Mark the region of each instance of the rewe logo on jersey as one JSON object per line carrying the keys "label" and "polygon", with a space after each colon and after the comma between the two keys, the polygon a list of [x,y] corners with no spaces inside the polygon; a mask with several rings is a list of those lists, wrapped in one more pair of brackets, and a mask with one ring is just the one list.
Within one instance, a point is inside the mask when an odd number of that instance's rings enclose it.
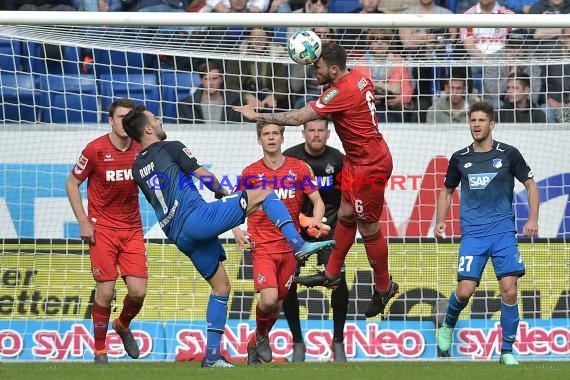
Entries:
{"label": "rewe logo on jersey", "polygon": [[469,174],[468,176],[470,189],[475,190],[485,189],[487,186],[493,179],[497,174],[498,173],[480,173],[476,174]]}
{"label": "rewe logo on jersey", "polygon": [[106,173],[106,181],[114,182],[117,181],[133,180],[132,171],[131,169],[117,169],[115,170],[107,170]]}
{"label": "rewe logo on jersey", "polygon": [[282,188],[277,188],[279,189],[274,189],[275,194],[281,199],[288,199],[295,198],[296,193],[295,188],[290,188],[286,189]]}

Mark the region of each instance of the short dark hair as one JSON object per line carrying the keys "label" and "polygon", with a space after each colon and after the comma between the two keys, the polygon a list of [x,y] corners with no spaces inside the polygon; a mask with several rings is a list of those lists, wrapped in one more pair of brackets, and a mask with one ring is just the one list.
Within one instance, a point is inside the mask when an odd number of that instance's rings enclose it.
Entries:
{"label": "short dark hair", "polygon": [[320,58],[329,66],[335,65],[339,67],[339,69],[344,70],[346,69],[347,54],[345,49],[340,45],[334,41],[330,41],[323,44],[322,51]]}
{"label": "short dark hair", "polygon": [[485,113],[488,117],[490,121],[495,121],[495,113],[494,108],[490,103],[482,101],[479,101],[472,104],[469,110],[469,118],[471,117],[472,113],[480,111]]}
{"label": "short dark hair", "polygon": [[147,115],[145,114],[146,108],[144,105],[138,105],[132,109],[124,116],[122,120],[123,128],[129,137],[139,142],[141,142],[142,137],[144,132],[144,128],[149,122]]}
{"label": "short dark hair", "polygon": [[113,117],[117,108],[121,107],[129,109],[133,109],[136,107],[136,103],[131,99],[124,98],[126,99],[120,99],[116,100],[110,105],[109,110],[109,117]]}
{"label": "short dark hair", "polygon": [[211,71],[216,70],[218,71],[218,72],[223,74],[223,67],[221,63],[219,61],[215,60],[208,60],[200,65],[198,69],[199,76],[202,78],[202,77],[207,76],[205,75]]}
{"label": "short dark hair", "polygon": [[531,86],[530,79],[529,75],[521,71],[514,71],[516,72],[512,72],[508,75],[507,80],[516,80],[520,81],[528,87],[530,87]]}

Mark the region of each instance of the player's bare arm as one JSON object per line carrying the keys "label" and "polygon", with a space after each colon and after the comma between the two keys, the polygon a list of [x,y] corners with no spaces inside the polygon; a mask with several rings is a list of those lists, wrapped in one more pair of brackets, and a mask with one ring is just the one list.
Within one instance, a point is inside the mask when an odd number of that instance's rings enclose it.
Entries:
{"label": "player's bare arm", "polygon": [[220,198],[229,194],[228,190],[221,186],[219,181],[217,177],[211,172],[207,169],[203,167],[199,167],[198,169],[194,171],[193,176],[197,178],[202,181],[207,188],[215,194],[216,198]]}
{"label": "player's bare arm", "polygon": [[294,126],[301,125],[309,121],[316,120],[322,118],[310,105],[305,105],[302,109],[285,112],[273,113],[257,113],[252,106],[247,105],[245,106],[238,106],[234,107],[234,110],[243,114],[247,119],[259,121],[264,121],[268,123],[280,125],[292,125]]}
{"label": "player's bare arm", "polygon": [[95,242],[93,225],[91,223],[88,219],[87,215],[83,206],[81,194],[79,188],[83,181],[78,179],[71,173],[68,177],[66,184],[66,190],[69,201],[80,228],[80,236],[87,244]]}
{"label": "player's bare arm", "polygon": [[529,214],[527,222],[523,228],[523,236],[536,236],[538,233],[538,226],[539,204],[539,194],[537,184],[532,178],[525,181],[524,185],[527,191],[529,208]]}
{"label": "player's bare arm", "polygon": [[433,232],[435,237],[441,238],[445,238],[446,232],[446,224],[445,220],[452,201],[452,196],[455,189],[451,188],[451,189],[444,186],[440,191],[437,199],[436,218],[436,224]]}
{"label": "player's bare arm", "polygon": [[325,205],[318,191],[316,191],[308,195],[309,199],[313,206],[313,219],[309,227],[315,227],[322,230],[322,220],[325,214]]}

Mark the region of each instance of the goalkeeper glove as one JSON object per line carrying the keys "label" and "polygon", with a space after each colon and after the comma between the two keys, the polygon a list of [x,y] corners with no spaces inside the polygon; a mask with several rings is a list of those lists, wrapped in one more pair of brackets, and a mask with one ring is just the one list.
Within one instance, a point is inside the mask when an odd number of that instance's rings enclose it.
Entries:
{"label": "goalkeeper glove", "polygon": [[299,217],[299,221],[301,228],[305,230],[308,236],[315,238],[322,238],[326,237],[330,233],[331,227],[326,224],[327,218],[325,217],[322,218],[322,228],[317,228],[319,227],[313,226],[309,227],[313,220],[313,218],[309,217],[302,213],[300,213]]}

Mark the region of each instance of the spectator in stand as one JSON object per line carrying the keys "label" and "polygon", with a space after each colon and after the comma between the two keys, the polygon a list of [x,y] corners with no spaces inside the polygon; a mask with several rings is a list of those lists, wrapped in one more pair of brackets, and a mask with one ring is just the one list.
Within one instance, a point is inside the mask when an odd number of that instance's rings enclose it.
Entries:
{"label": "spectator in stand", "polygon": [[117,12],[127,10],[134,1],[110,0],[71,0],[73,5],[80,11],[95,12]]}
{"label": "spectator in stand", "polygon": [[[438,58],[442,61],[452,58],[453,50],[458,34],[458,28],[452,28],[448,29],[442,28],[431,29],[430,28],[400,28],[399,35],[403,47],[408,56],[418,59],[431,59]],[[450,76],[445,67],[435,67],[423,66],[421,67],[415,67],[413,71],[413,76],[416,80],[416,107],[418,111],[416,114],[417,121],[422,122],[426,121],[426,111],[432,104],[434,98],[438,96],[441,91],[441,80]],[[434,0],[417,0],[417,4],[403,11],[404,14],[439,14],[444,15],[453,13],[448,9],[436,5]]]}
{"label": "spectator in stand", "polygon": [[[290,64],[289,67],[289,84],[292,97],[293,108],[299,109],[309,102],[317,99],[322,94],[321,86],[318,85],[315,74],[314,65],[308,65]],[[326,27],[317,27],[312,30],[321,38],[321,42],[324,44],[330,41],[337,41],[337,37],[334,31],[334,29]]]}
{"label": "spectator in stand", "polygon": [[[232,13],[232,5],[230,0],[206,0],[206,4],[209,9],[213,12],[222,13]],[[240,0],[246,2],[246,8],[248,12],[253,13],[262,13],[267,11],[269,7],[270,0]]]}
{"label": "spectator in stand", "polygon": [[[526,14],[531,13],[530,9],[536,2],[541,0],[501,0],[500,3],[504,6],[519,14]],[[477,4],[477,0],[459,0],[455,9],[450,9],[455,13],[459,14],[463,13],[473,6]]]}
{"label": "spectator in stand", "polygon": [[[562,34],[563,28],[536,28],[533,34],[535,40],[538,41],[538,45],[536,49],[540,50],[539,54],[557,53],[560,47],[559,40],[559,36]],[[538,0],[530,9],[529,14],[570,14],[570,1],[560,0]]]}
{"label": "spectator in stand", "polygon": [[[194,32],[193,39],[195,41],[202,41],[203,44],[202,49],[207,51],[214,52],[218,51],[225,54],[229,50],[238,48],[249,31],[246,28],[239,26],[219,27],[221,26],[213,26]],[[230,6],[227,13],[250,13],[247,7],[249,0],[229,0]]]}
{"label": "spectator in stand", "polygon": [[406,121],[404,117],[406,110],[411,108],[413,89],[410,71],[404,60],[397,52],[399,46],[397,42],[397,36],[394,30],[390,29],[368,29],[366,35],[369,46],[363,57],[365,66],[358,68],[369,73],[374,85],[376,109],[379,122],[402,122]]}
{"label": "spectator in stand", "polygon": [[531,13],[530,8],[538,1],[536,0],[501,0],[501,4],[517,13],[518,14],[526,14]]}
{"label": "spectator in stand", "polygon": [[445,88],[444,92],[427,111],[427,123],[434,124],[463,124],[468,122],[468,110],[474,104],[480,100],[477,96],[468,92],[468,85],[467,74],[465,70],[455,69],[452,73]]}
{"label": "spectator in stand", "polygon": [[[241,92],[242,101],[243,105],[249,105],[258,110],[291,109],[289,98],[289,81],[287,65],[282,63],[251,60],[251,61],[244,59],[237,61],[226,60],[226,89]],[[247,36],[239,48],[239,53],[267,57],[284,55],[285,47],[271,42],[269,30],[261,27],[254,27],[247,32]]]}
{"label": "spectator in stand", "polygon": [[295,13],[328,13],[328,4],[329,0],[306,0],[304,6],[292,12]]}
{"label": "spectator in stand", "polygon": [[20,2],[17,10],[20,11],[77,11],[74,1],[70,0],[29,0]]}
{"label": "spectator in stand", "polygon": [[[466,28],[461,28],[461,40],[468,54],[475,60],[484,61],[498,60],[505,57],[505,49],[507,37],[511,30],[507,28],[478,28],[468,27]],[[482,89],[482,100],[488,102],[495,108],[499,108],[500,100],[499,101],[500,66],[491,62],[479,67],[473,67],[473,76],[483,78]],[[514,12],[496,2],[496,0],[479,0],[478,3],[465,12],[465,14],[513,14]]]}
{"label": "spectator in stand", "polygon": [[542,110],[536,108],[532,103],[530,97],[530,78],[522,72],[509,74],[506,87],[506,93],[502,108],[496,114],[497,123],[546,123],[546,116]]}
{"label": "spectator in stand", "polygon": [[417,0],[381,0],[379,7],[379,9],[385,13],[389,14],[396,13],[400,13],[405,10],[414,5]]}
{"label": "spectator in stand", "polygon": [[[362,50],[367,48],[368,44],[366,33],[366,29],[354,28],[348,28],[340,31],[342,37],[340,43],[343,47],[349,51],[352,50]],[[385,13],[377,8],[381,0],[359,0],[361,6],[354,9],[350,13],[361,14],[366,14]]]}
{"label": "spectator in stand", "polygon": [[200,87],[186,98],[178,105],[179,123],[197,123],[227,121],[232,121],[237,122],[242,121],[241,115],[232,109],[234,106],[241,105],[239,92],[224,91],[224,75],[222,65],[216,61],[208,61],[199,66],[200,83]]}
{"label": "spectator in stand", "polygon": [[[547,116],[549,122],[570,122],[570,63],[559,63],[546,66],[546,72]],[[560,37],[562,44],[561,49],[561,53],[565,58],[570,58],[570,28],[565,28]]]}
{"label": "spectator in stand", "polygon": [[186,7],[188,6],[188,0],[138,0],[137,11],[142,12],[184,12]]}
{"label": "spectator in stand", "polygon": [[513,31],[507,36],[506,55],[506,62],[513,63],[509,66],[502,66],[500,69],[500,94],[506,94],[506,79],[510,74],[518,72],[524,74],[529,77],[531,90],[530,94],[532,103],[536,105],[543,104],[545,100],[544,91],[544,72],[543,67],[535,64],[531,65],[523,64],[517,64],[517,61],[523,61],[529,57],[533,42],[530,33],[528,29],[518,29]]}

